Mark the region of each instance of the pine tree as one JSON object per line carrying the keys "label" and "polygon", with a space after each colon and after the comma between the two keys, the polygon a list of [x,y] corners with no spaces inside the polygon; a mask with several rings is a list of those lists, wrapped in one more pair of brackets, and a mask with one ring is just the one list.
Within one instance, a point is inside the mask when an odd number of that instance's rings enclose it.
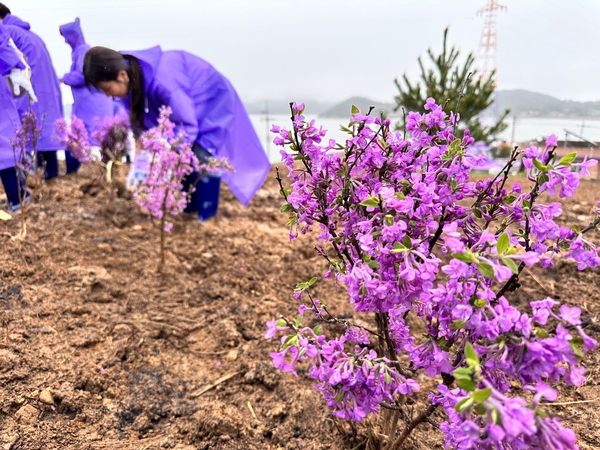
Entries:
{"label": "pine tree", "polygon": [[[453,45],[448,51],[447,42],[448,27],[444,31],[442,52],[438,55],[434,54],[432,50],[428,49],[427,54],[434,66],[426,68],[420,55],[418,59],[421,72],[421,82],[412,85],[405,73],[402,77],[403,83],[395,79],[399,93],[395,98],[396,105],[394,110],[417,111],[422,112],[426,99],[430,97],[435,99],[436,103],[444,105],[446,110],[458,110],[461,119],[456,134],[461,137],[465,129],[469,129],[475,140],[490,143],[498,133],[504,130],[507,126],[503,121],[510,111],[506,109],[492,126],[484,126],[479,119],[479,114],[493,104],[495,85],[493,75],[484,81],[474,68],[475,57],[470,52],[462,65],[458,60],[460,51]],[[458,104],[461,91],[460,104]]]}

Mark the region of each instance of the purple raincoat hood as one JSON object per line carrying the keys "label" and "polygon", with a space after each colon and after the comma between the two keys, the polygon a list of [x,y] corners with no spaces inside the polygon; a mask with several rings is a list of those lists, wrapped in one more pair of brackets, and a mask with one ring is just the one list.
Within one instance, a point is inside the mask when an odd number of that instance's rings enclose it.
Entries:
{"label": "purple raincoat hood", "polygon": [[68,44],[74,49],[82,45],[85,45],[85,41],[83,35],[80,25],[80,19],[76,18],[74,22],[62,25],[59,28],[60,33],[65,39]]}
{"label": "purple raincoat hood", "polygon": [[146,89],[151,84],[154,79],[158,65],[160,61],[163,52],[160,46],[156,46],[149,49],[134,51],[120,51],[121,54],[134,56],[139,59],[144,76]]}
{"label": "purple raincoat hood", "polygon": [[9,14],[7,14],[3,20],[2,24],[6,25],[10,25],[15,26],[22,28],[26,30],[30,30],[30,24],[24,21],[13,15]]}

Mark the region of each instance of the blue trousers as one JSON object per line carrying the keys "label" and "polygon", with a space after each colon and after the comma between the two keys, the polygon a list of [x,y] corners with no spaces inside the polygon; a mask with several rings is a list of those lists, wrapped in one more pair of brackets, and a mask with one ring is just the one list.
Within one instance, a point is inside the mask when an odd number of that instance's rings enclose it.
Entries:
{"label": "blue trousers", "polygon": [[77,172],[80,166],[80,162],[75,158],[73,157],[69,151],[65,150],[66,168],[66,173],[68,174]]}
{"label": "blue trousers", "polygon": [[25,177],[19,170],[19,177],[17,177],[17,170],[14,168],[8,168],[6,169],[0,170],[0,177],[6,193],[10,210],[20,205],[19,194],[19,186],[21,190],[21,195],[26,195]]}
{"label": "blue trousers", "polygon": [[46,151],[44,152],[38,152],[38,167],[45,163],[45,168],[44,179],[50,179],[54,178],[58,176],[58,166],[57,151]]}
{"label": "blue trousers", "polygon": [[[197,212],[199,221],[205,221],[216,215],[218,209],[218,205],[220,193],[220,185],[221,177],[217,175],[205,175],[201,176],[198,172],[193,172],[183,180],[184,191],[188,192],[190,188],[195,185],[195,191],[191,194],[184,212],[189,213]],[[202,165],[211,154],[196,143],[193,146],[194,153]]]}

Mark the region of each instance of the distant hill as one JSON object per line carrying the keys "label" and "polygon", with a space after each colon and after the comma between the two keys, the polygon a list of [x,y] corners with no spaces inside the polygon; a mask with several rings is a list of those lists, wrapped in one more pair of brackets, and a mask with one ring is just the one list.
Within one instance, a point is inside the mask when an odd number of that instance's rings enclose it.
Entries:
{"label": "distant hill", "polygon": [[352,105],[356,106],[364,113],[368,112],[370,106],[374,106],[373,115],[379,115],[380,111],[385,111],[388,115],[392,113],[394,105],[393,103],[386,103],[378,102],[364,97],[360,97],[352,97],[339,103],[323,112],[319,115],[322,117],[334,117],[338,118],[342,117],[346,118],[350,116]]}
{"label": "distant hill", "polygon": [[587,117],[600,117],[600,101],[582,102],[567,100],[561,100],[552,96],[535,92],[524,90],[499,90],[496,94],[497,110],[502,111],[507,108],[511,110],[510,114],[519,117],[564,117],[568,118]]}
{"label": "distant hill", "polygon": [[[600,118],[600,101],[583,102],[568,100],[561,100],[552,96],[535,92],[520,90],[501,90],[496,93],[497,109],[500,112],[507,108],[511,110],[511,116],[526,117],[553,117],[576,118],[584,117],[593,118]],[[356,96],[345,100],[320,112],[309,103],[308,110],[323,117],[346,118],[350,116],[352,105],[356,105],[362,112],[366,112],[370,106],[374,106],[376,111],[384,111],[391,115],[399,115],[393,112],[394,104],[375,101],[365,97]]]}

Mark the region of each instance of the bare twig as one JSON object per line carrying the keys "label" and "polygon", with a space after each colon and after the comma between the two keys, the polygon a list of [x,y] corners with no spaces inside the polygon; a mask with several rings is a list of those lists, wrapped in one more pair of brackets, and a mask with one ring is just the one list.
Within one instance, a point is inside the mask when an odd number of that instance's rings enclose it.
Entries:
{"label": "bare twig", "polygon": [[215,381],[214,383],[198,390],[194,392],[189,395],[190,398],[196,398],[201,396],[205,393],[211,390],[230,379],[241,373],[242,372],[236,372],[224,376]]}

